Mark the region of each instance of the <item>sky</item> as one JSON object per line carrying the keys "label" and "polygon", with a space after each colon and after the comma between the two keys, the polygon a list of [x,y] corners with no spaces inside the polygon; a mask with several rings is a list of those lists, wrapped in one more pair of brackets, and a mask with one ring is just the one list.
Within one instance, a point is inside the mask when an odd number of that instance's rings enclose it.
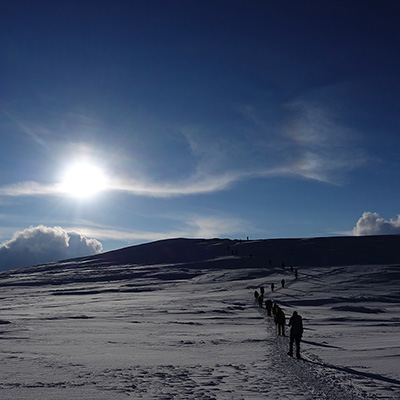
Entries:
{"label": "sky", "polygon": [[400,233],[400,156],[400,50],[400,2],[393,0],[314,1],[124,0],[47,1],[2,0],[0,10],[0,269],[94,253],[172,237],[281,238]]}

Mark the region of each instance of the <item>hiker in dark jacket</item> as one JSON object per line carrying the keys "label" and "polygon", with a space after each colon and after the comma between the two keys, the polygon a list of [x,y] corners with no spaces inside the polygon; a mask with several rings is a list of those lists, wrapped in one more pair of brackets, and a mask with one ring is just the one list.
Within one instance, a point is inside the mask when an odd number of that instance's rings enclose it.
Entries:
{"label": "hiker in dark jacket", "polygon": [[279,306],[276,313],[276,321],[278,328],[278,335],[285,336],[285,325],[286,319],[285,315],[283,311]]}
{"label": "hiker in dark jacket", "polygon": [[293,314],[290,319],[288,324],[291,328],[290,333],[290,348],[288,354],[288,355],[293,356],[293,343],[296,342],[296,357],[300,359],[300,344],[303,332],[303,326],[302,317],[296,312],[298,311],[294,311]]}
{"label": "hiker in dark jacket", "polygon": [[276,302],[274,302],[272,308],[272,315],[273,313],[275,324],[276,322],[276,314],[279,306],[278,306]]}
{"label": "hiker in dark jacket", "polygon": [[258,298],[258,304],[260,308],[262,308],[264,303],[264,295],[262,294],[260,294]]}
{"label": "hiker in dark jacket", "polygon": [[257,290],[255,290],[254,295],[255,301],[257,301],[258,303],[259,294]]}
{"label": "hiker in dark jacket", "polygon": [[267,299],[265,302],[266,309],[267,311],[267,315],[270,316],[271,316],[271,314],[273,303],[271,299]]}

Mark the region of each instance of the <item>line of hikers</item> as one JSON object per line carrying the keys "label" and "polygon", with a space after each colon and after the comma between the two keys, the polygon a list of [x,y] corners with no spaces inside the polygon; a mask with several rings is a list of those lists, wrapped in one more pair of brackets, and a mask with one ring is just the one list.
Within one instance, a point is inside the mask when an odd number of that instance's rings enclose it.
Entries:
{"label": "line of hikers", "polygon": [[[281,307],[278,306],[276,302],[273,302],[270,298],[264,301],[264,297],[265,291],[264,287],[260,287],[260,293],[255,289],[254,296],[256,301],[261,308],[265,307],[267,311],[268,316],[274,317],[274,321],[277,328],[277,332],[279,336],[285,336],[285,332],[286,318],[285,314]],[[294,342],[296,345],[296,357],[301,359],[300,352],[300,344],[303,333],[303,326],[302,317],[295,310],[289,320],[288,326],[290,327],[290,342],[288,355],[293,356],[293,348]]]}

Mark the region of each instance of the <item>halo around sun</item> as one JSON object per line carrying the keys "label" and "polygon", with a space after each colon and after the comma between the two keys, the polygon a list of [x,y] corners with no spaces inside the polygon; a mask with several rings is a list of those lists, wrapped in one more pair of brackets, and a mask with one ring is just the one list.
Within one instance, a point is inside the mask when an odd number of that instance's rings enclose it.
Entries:
{"label": "halo around sun", "polygon": [[63,175],[60,186],[61,192],[74,197],[83,198],[91,197],[103,191],[107,188],[107,177],[101,168],[89,162],[83,161],[85,162],[77,162],[68,168]]}

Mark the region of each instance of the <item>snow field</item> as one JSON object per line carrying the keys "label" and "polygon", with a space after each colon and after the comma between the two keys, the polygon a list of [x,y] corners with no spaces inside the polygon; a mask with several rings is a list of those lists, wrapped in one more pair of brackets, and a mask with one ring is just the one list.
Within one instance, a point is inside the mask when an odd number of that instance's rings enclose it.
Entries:
{"label": "snow field", "polygon": [[[400,391],[399,360],[399,279],[397,266],[299,267],[299,279],[295,280],[289,269],[278,266],[255,267],[257,260],[222,258],[200,266],[188,263],[161,267],[127,265],[110,268],[115,278],[116,270],[127,279],[105,281],[98,266],[85,265],[85,270],[63,269],[14,276],[6,274],[0,277],[0,357],[1,365],[0,398],[4,400],[19,399],[63,400],[68,399],[289,399],[293,400],[316,399],[336,400],[357,399],[398,399]],[[302,345],[303,361],[287,357],[288,337],[277,337],[273,320],[254,303],[253,292],[261,285],[265,285],[266,295],[281,305],[288,318],[295,309],[303,316],[305,329]],[[83,280],[84,276],[101,276],[101,279]],[[285,288],[278,287],[283,276],[287,283]],[[275,283],[275,293],[268,291],[271,282]]]}

